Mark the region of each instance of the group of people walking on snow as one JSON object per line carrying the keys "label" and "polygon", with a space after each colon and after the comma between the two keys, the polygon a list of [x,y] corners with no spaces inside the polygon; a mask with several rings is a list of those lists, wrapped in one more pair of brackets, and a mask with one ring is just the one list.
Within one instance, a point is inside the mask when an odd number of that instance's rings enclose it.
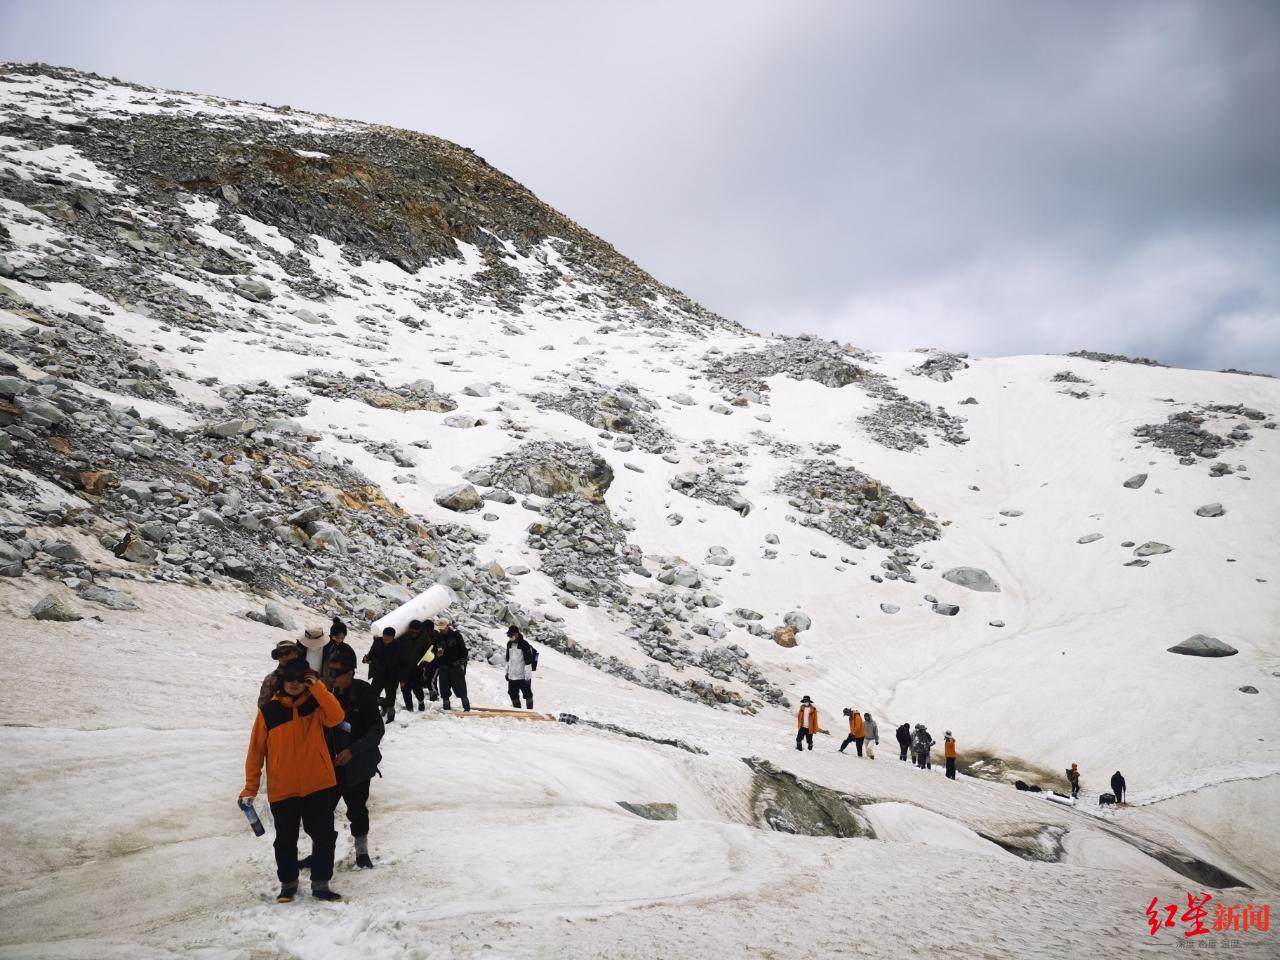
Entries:
{"label": "group of people walking on snow", "polygon": [[[334,816],[339,799],[344,802],[359,869],[374,867],[368,849],[370,784],[379,769],[385,724],[394,721],[398,692],[407,711],[425,710],[425,698],[440,699],[444,710],[451,710],[451,698],[458,697],[465,712],[471,709],[466,682],[468,651],[464,638],[445,618],[434,623],[413,621],[398,638],[394,628],[386,628],[359,662],[368,665],[369,682],[355,678],[358,657],[346,640],[348,627],[335,616],[326,642],[322,628],[308,628],[299,641],[279,641],[271,653],[277,667],[263,679],[246,760],[245,786],[238,797],[252,823],[257,821],[251,803],[258,794],[264,762],[266,766],[268,801],[275,824],[274,850],[280,889],[276,902],[290,902],[296,897],[300,870],[309,869],[313,897],[331,902],[342,899],[331,887],[336,839]],[[507,631],[506,672],[511,706],[532,708],[532,674],[539,656],[514,625]],[[299,861],[297,845],[300,828],[312,839],[312,854]]]}
{"label": "group of people walking on snow", "polygon": [[[849,732],[837,751],[843,754],[851,743],[855,745],[858,757],[864,756],[864,748],[869,759],[875,760],[874,747],[879,744],[878,727],[870,712],[861,712],[855,708],[845,708],[842,712],[849,722]],[[909,723],[904,723],[896,729],[895,735],[900,747],[900,760],[906,762],[911,751],[913,763],[921,768],[931,768],[930,751],[935,742],[923,724],[916,724],[913,731]],[[821,732],[818,710],[810,696],[802,696],[797,715],[796,750],[803,750],[805,743],[812,751],[814,734]],[[955,780],[956,742],[950,730],[944,733],[944,758],[946,762],[946,777]]]}
{"label": "group of people walking on snow", "polygon": [[[936,742],[924,725],[904,723],[896,728],[895,734],[900,750],[900,761],[907,762],[909,754],[912,764],[922,769],[932,769],[931,752]],[[863,756],[865,747],[867,758],[875,760],[874,747],[879,744],[878,727],[870,712],[860,712],[855,708],[845,708],[842,712],[849,722],[849,732],[837,751],[843,754],[851,743],[855,745],[859,757]],[[820,727],[819,710],[808,695],[802,697],[796,717],[796,750],[813,749],[813,735],[825,731]],[[952,731],[948,730],[944,732],[943,751],[946,778],[956,780],[957,745]],[[1126,784],[1121,772],[1117,770],[1111,779],[1112,793],[1100,796],[1100,804],[1124,803]],[[1073,799],[1077,798],[1080,790],[1080,771],[1074,762],[1066,773]],[[1025,784],[1018,780],[1018,789],[1027,789]]]}

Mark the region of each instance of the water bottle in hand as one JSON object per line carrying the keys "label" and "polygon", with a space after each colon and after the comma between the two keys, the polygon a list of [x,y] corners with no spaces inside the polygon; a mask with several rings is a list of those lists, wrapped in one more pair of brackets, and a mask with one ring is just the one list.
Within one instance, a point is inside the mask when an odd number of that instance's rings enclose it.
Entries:
{"label": "water bottle in hand", "polygon": [[263,836],[265,832],[265,828],[257,814],[252,799],[247,798],[242,798],[238,801],[240,808],[247,818],[255,836]]}

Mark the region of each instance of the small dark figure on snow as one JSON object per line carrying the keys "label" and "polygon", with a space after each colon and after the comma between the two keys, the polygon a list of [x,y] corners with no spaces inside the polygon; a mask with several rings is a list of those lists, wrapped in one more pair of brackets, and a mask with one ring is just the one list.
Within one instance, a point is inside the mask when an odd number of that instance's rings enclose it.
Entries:
{"label": "small dark figure on snow", "polygon": [[437,621],[437,634],[435,642],[435,659],[439,663],[437,675],[443,710],[451,710],[451,697],[455,695],[460,698],[464,712],[471,711],[466,682],[466,671],[468,659],[468,650],[464,639],[446,617]]}
{"label": "small dark figure on snow", "polygon": [[808,695],[802,697],[797,716],[796,750],[803,750],[802,743],[807,741],[808,748],[811,752],[813,748],[813,734],[820,731],[818,711]]}
{"label": "small dark figure on snow", "polygon": [[514,708],[520,708],[519,696],[523,695],[526,709],[533,709],[532,675],[537,663],[537,654],[517,627],[512,626],[507,631],[508,641],[506,647],[506,674],[508,689],[508,695]]}
{"label": "small dark figure on snow", "polygon": [[337,782],[334,803],[340,797],[344,802],[356,853],[356,866],[365,870],[374,867],[368,852],[369,817],[368,802],[371,781],[382,759],[379,748],[385,729],[374,690],[367,682],[355,678],[356,660],[354,651],[345,643],[329,660],[329,681],[346,718],[340,725],[326,729],[325,735],[333,760]]}
{"label": "small dark figure on snow", "polygon": [[380,699],[386,723],[394,722],[395,716],[395,708],[402,663],[401,647],[396,638],[396,630],[392,627],[388,627],[383,630],[381,637],[375,638],[369,651],[361,661],[369,665],[369,676],[372,687]]}
{"label": "small dark figure on snow", "polygon": [[904,762],[908,760],[908,753],[911,747],[912,737],[909,723],[902,723],[896,730],[896,738],[900,748],[900,760]]}
{"label": "small dark figure on snow", "polygon": [[1067,778],[1071,786],[1071,797],[1074,799],[1078,797],[1080,786],[1080,776],[1077,764],[1074,762],[1066,773]]}
{"label": "small dark figure on snow", "polygon": [[1112,776],[1110,781],[1114,797],[1117,804],[1125,804],[1125,799],[1126,782],[1121,772],[1117,770]]}

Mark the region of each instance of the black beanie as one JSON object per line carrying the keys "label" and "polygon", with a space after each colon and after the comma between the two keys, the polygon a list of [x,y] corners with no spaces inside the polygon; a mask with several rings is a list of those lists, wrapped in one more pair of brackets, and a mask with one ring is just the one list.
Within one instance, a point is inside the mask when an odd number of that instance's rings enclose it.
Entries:
{"label": "black beanie", "polygon": [[348,631],[346,624],[340,618],[335,616],[333,619],[329,632],[330,636],[341,635],[345,635]]}
{"label": "black beanie", "polygon": [[290,681],[301,682],[303,678],[312,672],[310,667],[305,658],[300,657],[287,663],[282,667],[279,670],[282,681]]}

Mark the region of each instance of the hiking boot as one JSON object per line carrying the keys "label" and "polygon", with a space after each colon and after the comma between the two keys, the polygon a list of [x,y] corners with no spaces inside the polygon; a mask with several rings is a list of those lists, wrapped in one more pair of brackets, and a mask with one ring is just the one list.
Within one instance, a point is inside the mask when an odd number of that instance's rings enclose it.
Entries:
{"label": "hiking boot", "polygon": [[298,884],[295,882],[283,884],[279,893],[276,898],[276,903],[288,903],[293,901],[296,895]]}
{"label": "hiking boot", "polygon": [[446,711],[450,711],[452,709],[449,699],[444,699],[442,705],[442,709]]}
{"label": "hiking boot", "polygon": [[371,869],[374,867],[370,857],[367,853],[356,855],[355,864],[358,869]]}
{"label": "hiking boot", "polygon": [[414,708],[412,702],[405,705],[405,710],[409,712],[414,712]]}
{"label": "hiking boot", "polygon": [[332,890],[326,885],[319,888],[313,886],[312,891],[313,898],[328,902],[342,902],[343,898],[340,894]]}
{"label": "hiking boot", "polygon": [[425,711],[425,705],[424,701],[420,700],[418,702],[418,709],[421,713]]}

